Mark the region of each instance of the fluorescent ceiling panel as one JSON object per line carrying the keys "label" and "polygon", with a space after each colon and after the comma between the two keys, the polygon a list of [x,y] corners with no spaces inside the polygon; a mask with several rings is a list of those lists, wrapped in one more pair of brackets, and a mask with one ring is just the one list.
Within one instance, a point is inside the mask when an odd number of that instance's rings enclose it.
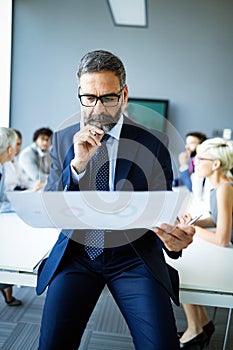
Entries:
{"label": "fluorescent ceiling panel", "polygon": [[147,27],[147,0],[108,0],[109,7],[114,21],[115,25],[124,26],[134,26]]}

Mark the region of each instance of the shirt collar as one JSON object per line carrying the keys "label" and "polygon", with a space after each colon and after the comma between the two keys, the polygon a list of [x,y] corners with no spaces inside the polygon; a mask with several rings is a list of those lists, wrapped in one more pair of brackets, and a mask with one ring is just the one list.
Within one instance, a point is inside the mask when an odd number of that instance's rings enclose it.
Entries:
{"label": "shirt collar", "polygon": [[107,132],[107,134],[116,139],[119,141],[123,122],[123,115],[121,115],[121,116],[117,123],[111,130]]}
{"label": "shirt collar", "polygon": [[48,151],[42,151],[36,144],[35,142],[34,144],[36,149],[38,153],[38,154],[41,158],[47,155]]}

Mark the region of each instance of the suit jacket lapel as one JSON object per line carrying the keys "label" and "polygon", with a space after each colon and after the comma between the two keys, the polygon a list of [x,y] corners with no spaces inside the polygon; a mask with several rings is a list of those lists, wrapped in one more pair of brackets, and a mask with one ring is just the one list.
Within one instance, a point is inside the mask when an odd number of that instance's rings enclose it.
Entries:
{"label": "suit jacket lapel", "polygon": [[[137,134],[137,129],[132,127],[129,119],[125,117],[121,132],[119,143],[115,174],[115,178],[114,187],[115,190],[121,190],[124,185],[136,154],[139,146],[139,143],[136,142]],[[62,178],[63,188],[69,186],[70,182],[70,164],[69,166],[71,160],[74,156],[74,149],[72,144],[65,158],[63,165],[63,169]],[[79,124],[76,131],[75,129],[76,133],[79,129]],[[74,129],[73,134],[74,136]]]}
{"label": "suit jacket lapel", "polygon": [[62,183],[63,189],[65,189],[70,186],[70,179],[71,175],[70,168],[70,162],[74,157],[74,149],[73,145],[72,145],[69,150],[65,159],[65,160],[63,164],[62,179]]}
{"label": "suit jacket lapel", "polygon": [[114,186],[115,190],[121,190],[124,185],[125,179],[127,179],[128,174],[132,165],[134,159],[139,145],[135,140],[137,137],[137,132],[136,128],[133,128],[128,125],[128,121],[130,123],[126,117],[124,124],[123,122],[120,138],[116,165],[115,176],[115,181]]}

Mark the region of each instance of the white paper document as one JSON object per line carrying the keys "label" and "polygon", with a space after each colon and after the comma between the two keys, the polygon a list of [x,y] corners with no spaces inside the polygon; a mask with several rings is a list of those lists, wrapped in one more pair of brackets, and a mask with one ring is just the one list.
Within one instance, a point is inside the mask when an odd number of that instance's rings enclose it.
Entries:
{"label": "white paper document", "polygon": [[116,229],[118,230],[136,228],[150,228],[165,223],[174,224],[177,216],[184,213],[190,198],[190,194],[186,192],[159,191],[153,192],[124,192],[92,191],[58,192],[8,192],[7,195],[13,206],[20,218],[33,227],[54,227],[68,229],[88,229],[92,228],[99,229]]}

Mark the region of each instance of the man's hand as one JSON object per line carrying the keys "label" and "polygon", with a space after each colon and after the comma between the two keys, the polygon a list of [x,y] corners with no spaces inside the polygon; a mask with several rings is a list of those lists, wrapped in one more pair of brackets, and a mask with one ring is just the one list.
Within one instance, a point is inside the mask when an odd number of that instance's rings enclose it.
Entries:
{"label": "man's hand", "polygon": [[163,224],[159,227],[155,227],[152,229],[157,235],[161,240],[169,251],[173,251],[177,252],[183,249],[188,247],[188,245],[192,243],[194,234],[195,234],[195,230],[194,226],[190,225],[181,224],[174,226],[166,224]]}
{"label": "man's hand", "polygon": [[180,221],[180,223],[185,225],[189,223],[192,219],[192,217],[189,213],[185,213],[185,214],[181,216]]}
{"label": "man's hand", "polygon": [[71,162],[72,167],[74,168],[77,173],[81,173],[85,170],[88,163],[93,156],[101,145],[101,140],[104,134],[103,130],[102,130],[97,127],[91,125],[87,125],[80,130],[80,131],[75,134],[73,139],[74,145],[74,151],[75,155],[73,160]]}
{"label": "man's hand", "polygon": [[179,161],[181,167],[182,166],[188,165],[189,157],[190,159],[190,154],[186,151],[187,152],[182,152],[180,153],[178,159],[179,157]]}
{"label": "man's hand", "polygon": [[184,170],[188,169],[188,163],[190,156],[190,154],[186,151],[187,152],[182,152],[180,153],[178,159],[179,157],[179,162],[180,166],[179,169],[181,171],[186,171]]}
{"label": "man's hand", "polygon": [[37,181],[34,186],[33,189],[33,191],[37,191],[44,190],[46,183],[47,182],[42,183],[38,181]]}

